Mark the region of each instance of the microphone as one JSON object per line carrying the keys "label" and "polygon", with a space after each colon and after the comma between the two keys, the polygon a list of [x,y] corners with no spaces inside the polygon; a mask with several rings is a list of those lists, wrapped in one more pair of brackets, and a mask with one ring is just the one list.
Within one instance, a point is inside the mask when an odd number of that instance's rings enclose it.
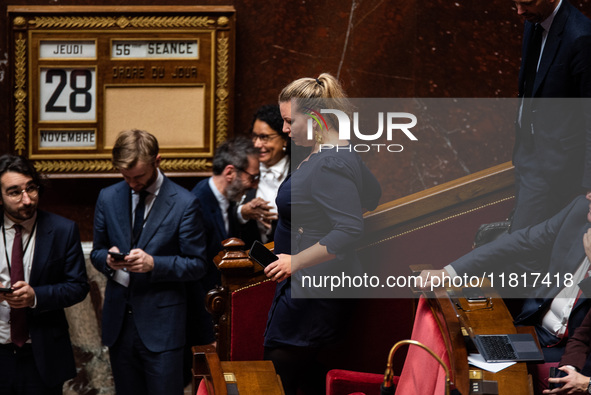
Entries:
{"label": "microphone", "polygon": [[384,376],[384,380],[380,388],[380,395],[391,395],[395,394],[396,387],[393,382],[393,377],[394,377],[392,365],[394,354],[399,347],[405,344],[418,346],[428,352],[432,357],[436,359],[443,368],[445,372],[445,395],[461,395],[459,391],[455,388],[452,391],[451,387],[450,374],[449,369],[442,359],[437,355],[427,346],[415,340],[401,340],[393,346],[389,353],[386,370]]}

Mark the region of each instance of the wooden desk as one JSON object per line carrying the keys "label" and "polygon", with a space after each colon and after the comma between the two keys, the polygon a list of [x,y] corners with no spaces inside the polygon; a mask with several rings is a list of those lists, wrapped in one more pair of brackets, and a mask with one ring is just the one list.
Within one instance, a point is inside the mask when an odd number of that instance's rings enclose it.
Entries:
{"label": "wooden desk", "polygon": [[272,361],[222,361],[221,366],[223,373],[231,373],[235,374],[238,390],[240,394],[284,394],[283,389],[279,377],[276,373]]}
{"label": "wooden desk", "polygon": [[227,385],[228,381],[224,378],[229,374],[233,374],[238,391],[240,395],[256,395],[260,394],[279,395],[284,395],[283,387],[271,361],[224,361],[220,362],[219,358],[213,346],[198,346],[193,348],[193,394],[196,394],[200,380],[205,380],[209,395],[228,395]]}
{"label": "wooden desk", "polygon": [[[469,393],[469,370],[481,370],[468,364],[467,357],[468,352],[465,345],[464,336],[470,327],[474,334],[508,334],[519,333],[513,324],[513,320],[503,301],[492,288],[484,288],[485,294],[491,298],[492,306],[486,302],[468,304],[464,298],[457,298],[462,309],[454,308],[452,300],[447,295],[447,290],[439,289],[435,291],[436,298],[428,299],[443,326],[447,326],[448,336],[452,352],[450,359],[451,369],[455,372],[454,382],[461,393]],[[522,362],[513,365],[497,373],[482,371],[484,380],[490,380],[497,381],[500,395],[524,395],[533,394],[533,388],[526,363]],[[526,332],[532,333],[533,331],[524,326]]]}

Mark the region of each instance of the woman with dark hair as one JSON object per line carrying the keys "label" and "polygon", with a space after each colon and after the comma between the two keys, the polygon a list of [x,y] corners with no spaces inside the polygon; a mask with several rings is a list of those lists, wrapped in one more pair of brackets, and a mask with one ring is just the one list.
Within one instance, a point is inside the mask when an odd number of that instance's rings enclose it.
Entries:
{"label": "woman with dark hair", "polygon": [[317,78],[304,78],[294,81],[284,88],[279,97],[280,112],[284,121],[283,130],[297,146],[309,147],[309,154],[291,173],[280,187],[276,199],[279,217],[275,237],[275,252],[279,258],[265,269],[266,276],[277,282],[274,300],[269,313],[265,337],[265,359],[272,360],[284,386],[286,394],[296,394],[299,390],[306,394],[324,394],[325,376],[330,366],[325,366],[320,362],[322,353],[338,339],[348,305],[341,299],[330,299],[324,290],[313,290],[302,288],[302,277],[307,276],[322,276],[334,273],[356,275],[359,264],[354,245],[363,233],[363,210],[376,208],[381,192],[379,183],[351,147],[349,141],[339,139],[337,120],[324,115],[322,122],[316,122],[321,108],[330,108],[350,113],[348,100],[339,82],[331,74],[322,74]]}
{"label": "woman with dark hair", "polygon": [[245,225],[245,229],[241,233],[248,247],[255,238],[265,243],[272,241],[277,217],[277,207],[275,203],[278,188],[287,176],[290,168],[290,138],[282,132],[283,121],[278,105],[264,105],[258,109],[254,115],[251,130],[251,137],[255,147],[259,149],[260,173],[260,179],[257,189],[248,191],[244,203],[237,208],[243,220],[250,220]]}

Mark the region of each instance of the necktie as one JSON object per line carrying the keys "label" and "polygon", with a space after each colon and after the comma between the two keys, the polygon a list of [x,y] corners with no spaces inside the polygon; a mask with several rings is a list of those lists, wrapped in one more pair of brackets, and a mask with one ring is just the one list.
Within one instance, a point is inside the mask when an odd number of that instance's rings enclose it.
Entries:
{"label": "necktie", "polygon": [[[15,235],[12,249],[11,264],[11,284],[13,285],[19,281],[24,281],[23,252],[21,226],[15,224],[14,227],[15,231]],[[12,308],[10,312],[10,322],[12,342],[21,348],[24,345],[28,338],[28,332],[25,308],[16,309]]]}
{"label": "necktie", "polygon": [[537,71],[537,66],[539,61],[542,43],[542,39],[544,30],[540,24],[536,24],[534,28],[533,34],[528,47],[525,62],[525,75],[524,98],[532,97],[534,83]]}
{"label": "necktie", "polygon": [[524,77],[525,81],[523,97],[522,97],[521,120],[520,120],[522,140],[525,146],[531,147],[533,143],[532,132],[531,119],[533,88],[535,81],[540,54],[543,34],[544,29],[538,24],[536,24],[533,30],[532,36],[529,43],[525,61]]}
{"label": "necktie", "polygon": [[133,227],[133,245],[136,245],[140,235],[143,228],[145,211],[145,200],[148,194],[144,189],[143,191],[139,192],[139,198],[138,202],[136,206]]}

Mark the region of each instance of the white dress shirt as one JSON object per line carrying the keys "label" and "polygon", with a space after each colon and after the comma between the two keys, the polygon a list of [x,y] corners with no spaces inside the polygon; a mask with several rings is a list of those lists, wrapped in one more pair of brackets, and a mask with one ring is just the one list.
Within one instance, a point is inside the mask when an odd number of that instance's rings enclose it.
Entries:
{"label": "white dress shirt", "polygon": [[[255,196],[269,202],[269,206],[272,206],[271,212],[275,213],[277,212],[276,199],[278,188],[288,175],[290,166],[289,157],[286,155],[272,166],[267,168],[266,164],[260,163],[260,179]],[[268,242],[271,230],[273,229],[268,229],[261,223],[257,221],[257,224],[261,238],[262,243]],[[244,223],[247,221],[241,216],[241,206],[238,208],[239,220]]]}
{"label": "white dress shirt", "polygon": [[563,288],[552,301],[549,309],[542,319],[542,326],[556,337],[560,338],[565,335],[569,318],[575,303],[576,303],[580,288],[577,285],[585,278],[590,266],[589,259],[586,257],[573,275],[573,286]]}
{"label": "white dress shirt", "polygon": [[223,219],[226,232],[227,236],[230,233],[229,226],[228,209],[230,205],[230,201],[218,190],[213,181],[213,178],[209,177],[208,184],[217,201],[220,208]]}

